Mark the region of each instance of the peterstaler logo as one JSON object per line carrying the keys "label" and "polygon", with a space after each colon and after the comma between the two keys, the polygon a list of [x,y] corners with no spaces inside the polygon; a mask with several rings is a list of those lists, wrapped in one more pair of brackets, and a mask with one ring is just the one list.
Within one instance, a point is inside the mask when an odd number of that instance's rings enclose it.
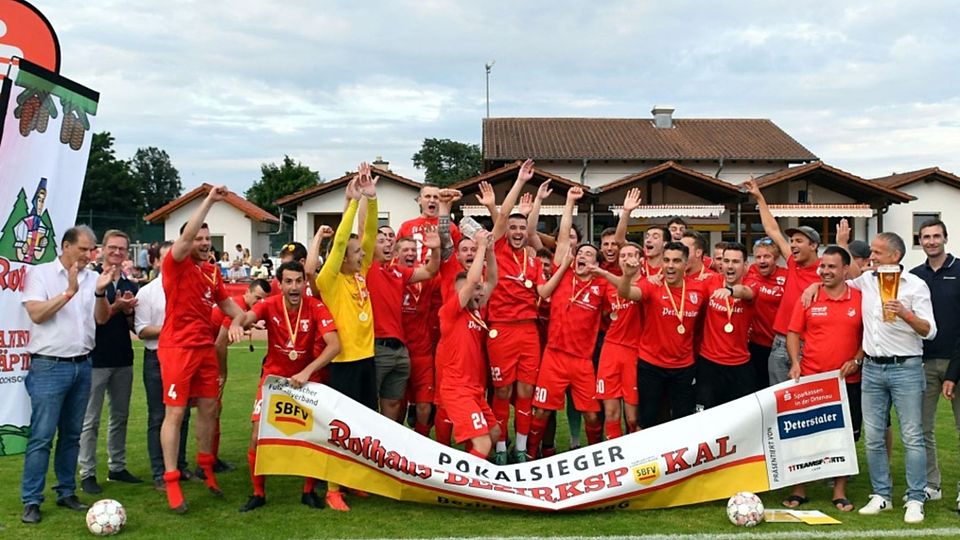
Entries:
{"label": "peterstaler logo", "polygon": [[269,410],[268,421],[270,425],[288,436],[292,436],[298,433],[313,430],[313,418],[310,412],[307,408],[302,406],[289,396],[274,394],[271,399]]}
{"label": "peterstaler logo", "polygon": [[660,477],[660,467],[658,461],[651,461],[632,467],[631,470],[634,480],[637,484],[644,485],[650,485]]}
{"label": "peterstaler logo", "polygon": [[789,439],[813,434],[833,429],[842,429],[845,425],[841,405],[832,405],[813,409],[799,413],[780,415],[777,420],[781,439]]}

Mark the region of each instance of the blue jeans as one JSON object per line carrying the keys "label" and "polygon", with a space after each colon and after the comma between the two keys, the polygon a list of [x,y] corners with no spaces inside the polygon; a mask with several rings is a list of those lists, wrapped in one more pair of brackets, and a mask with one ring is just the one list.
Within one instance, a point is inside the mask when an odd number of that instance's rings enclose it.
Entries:
{"label": "blue jeans", "polygon": [[866,453],[871,484],[874,493],[892,501],[892,480],[885,445],[885,433],[887,426],[887,413],[892,402],[899,420],[900,436],[904,450],[908,500],[924,502],[926,481],[926,455],[923,438],[922,407],[925,379],[921,357],[914,357],[900,364],[879,365],[867,360],[863,364],[861,387]]}
{"label": "blue jeans", "polygon": [[21,499],[24,504],[40,504],[44,501],[43,493],[53,439],[58,432],[54,461],[54,470],[59,484],[54,487],[59,500],[75,495],[80,436],[91,384],[91,360],[78,363],[57,361],[34,355],[24,384],[31,400],[31,428],[24,459],[21,492]]}

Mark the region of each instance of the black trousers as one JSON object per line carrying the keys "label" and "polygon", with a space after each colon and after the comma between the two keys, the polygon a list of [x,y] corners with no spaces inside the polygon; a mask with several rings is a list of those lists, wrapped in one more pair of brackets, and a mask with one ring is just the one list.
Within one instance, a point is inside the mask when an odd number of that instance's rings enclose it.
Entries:
{"label": "black trousers", "polygon": [[660,423],[660,415],[662,400],[666,396],[670,406],[670,420],[693,414],[697,399],[694,385],[696,376],[696,365],[682,368],[664,368],[653,365],[642,359],[638,359],[637,371],[638,375],[637,385],[640,390],[640,424],[642,428],[648,428]]}

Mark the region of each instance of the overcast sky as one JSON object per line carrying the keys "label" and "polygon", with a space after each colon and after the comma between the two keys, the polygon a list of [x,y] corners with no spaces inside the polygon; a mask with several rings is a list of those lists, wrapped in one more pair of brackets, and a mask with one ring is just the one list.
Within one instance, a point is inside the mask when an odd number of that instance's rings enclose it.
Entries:
{"label": "overcast sky", "polygon": [[62,74],[102,93],[95,129],[110,131],[116,138],[119,157],[130,157],[137,147],[157,146],[169,152],[187,190],[206,180],[242,192],[259,176],[260,163],[280,161],[286,153],[330,179],[381,154],[400,175],[423,179],[410,160],[424,138],[433,137],[479,143],[485,106],[484,62],[496,59],[490,80],[491,116],[649,117],[653,104],[675,105],[677,118],[769,118],[826,162],[867,178],[935,165],[960,174],[960,47],[956,44],[960,9],[951,1],[774,2],[766,0],[729,2],[643,1],[456,2],[451,0],[324,2],[319,1],[33,0],[58,31],[62,49]]}

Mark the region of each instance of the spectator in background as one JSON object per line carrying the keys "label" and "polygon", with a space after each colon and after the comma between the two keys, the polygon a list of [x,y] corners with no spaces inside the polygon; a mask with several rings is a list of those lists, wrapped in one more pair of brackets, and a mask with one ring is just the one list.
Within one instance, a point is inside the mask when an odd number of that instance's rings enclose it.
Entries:
{"label": "spectator in background", "polygon": [[240,243],[236,244],[235,249],[234,260],[238,260],[242,261],[244,260],[244,256],[245,254],[244,249]]}
{"label": "spectator in background", "polygon": [[250,251],[248,248],[244,248],[243,253],[242,261],[244,266],[248,267],[252,266],[252,256]]}
{"label": "spectator in background", "polygon": [[225,250],[221,255],[219,262],[217,263],[220,269],[223,276],[227,277],[232,266],[231,261],[229,254]]}
{"label": "spectator in background", "polygon": [[258,258],[253,261],[253,265],[250,270],[250,279],[265,279],[269,278],[270,274],[267,268],[262,264],[262,260]]}
{"label": "spectator in background", "polygon": [[274,265],[272,260],[268,253],[264,253],[262,256],[262,262],[263,266],[267,269],[267,277],[272,276],[273,272],[273,267]]}
{"label": "spectator in background", "polygon": [[242,265],[242,261],[238,260],[234,260],[231,265],[227,273],[227,278],[231,283],[235,283],[246,279],[247,275]]}

